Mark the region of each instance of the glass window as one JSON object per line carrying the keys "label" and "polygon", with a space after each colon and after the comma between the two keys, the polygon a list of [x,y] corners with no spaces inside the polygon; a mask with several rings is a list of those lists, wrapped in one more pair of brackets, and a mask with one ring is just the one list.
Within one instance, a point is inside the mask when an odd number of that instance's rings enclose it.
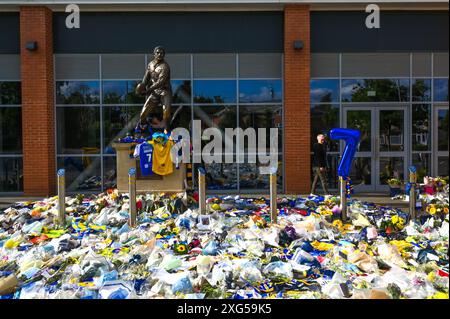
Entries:
{"label": "glass window", "polygon": [[76,153],[91,154],[100,153],[100,107],[57,107],[57,126],[58,154],[78,154]]}
{"label": "glass window", "polygon": [[448,78],[446,79],[434,79],[434,101],[439,102],[444,102],[449,101],[448,94]]}
{"label": "glass window", "polygon": [[16,157],[0,157],[0,192],[19,192],[23,191],[23,169],[22,158]]}
{"label": "glass window", "polygon": [[102,81],[103,97],[103,103],[108,104],[124,104],[122,103],[131,104],[143,104],[145,101],[145,97],[135,93],[135,89],[137,84],[141,82],[136,80],[134,81]]}
{"label": "glass window", "polygon": [[449,157],[447,156],[439,156],[438,159],[438,176],[449,176]]}
{"label": "glass window", "polygon": [[357,80],[350,79],[346,80],[342,80],[342,102],[394,102],[409,101],[409,79],[365,79]]}
{"label": "glass window", "polygon": [[191,105],[180,105],[176,106],[172,106],[172,120],[171,125],[172,129],[179,127],[185,128],[189,130],[191,126]]}
{"label": "glass window", "polygon": [[[237,164],[233,163],[212,163],[210,164],[204,164],[203,167],[205,168],[206,174],[205,178],[206,182],[206,188],[209,190],[237,190]],[[199,164],[196,163],[194,173],[194,185],[197,185],[198,177],[198,170]]]}
{"label": "glass window", "polygon": [[324,134],[328,136],[326,142],[328,145],[328,151],[339,151],[339,141],[330,139],[329,136],[329,131],[333,128],[339,127],[339,104],[311,104],[311,149],[312,151],[313,144],[317,142],[317,134]]}
{"label": "glass window", "polygon": [[412,156],[412,165],[416,167],[417,171],[417,181],[422,184],[424,176],[430,176],[431,174],[431,154],[427,153],[413,153]]}
{"label": "glass window", "polygon": [[449,110],[447,109],[441,109],[439,110],[438,111],[438,150],[441,151],[448,151],[449,149],[449,140],[448,142],[449,134]]}
{"label": "glass window", "polygon": [[116,161],[116,156],[104,156],[103,159],[104,172],[103,181],[103,185],[104,189],[112,188],[116,188],[117,186],[117,182]]}
{"label": "glass window", "polygon": [[431,80],[429,79],[413,79],[412,84],[412,101],[431,101]]}
{"label": "glass window", "polygon": [[232,80],[194,80],[194,103],[236,103],[236,81]]}
{"label": "glass window", "polygon": [[173,95],[172,103],[174,104],[179,103],[181,104],[186,103],[191,103],[191,81],[187,80],[171,80]]}
{"label": "glass window", "polygon": [[339,102],[339,79],[324,79],[322,80],[310,80],[310,90],[311,88],[310,95],[311,103],[322,103]]}
{"label": "glass window", "polygon": [[269,102],[276,103],[282,101],[282,89],[281,80],[239,80],[239,102],[244,103],[260,103]]}
{"label": "glass window", "polygon": [[[282,106],[246,106],[240,105],[239,110],[239,125],[244,131],[248,128],[254,128],[256,132],[256,143],[255,148],[259,147],[258,146],[258,128],[266,128],[266,148],[264,151],[270,150],[270,128],[278,128],[278,152],[282,152]],[[246,151],[248,148],[248,138],[245,138],[244,143],[245,143],[244,148]]]}
{"label": "glass window", "polygon": [[101,156],[72,156],[68,157],[58,157],[58,168],[64,168],[66,176],[66,189],[68,192],[101,191],[101,164],[100,166]]}
{"label": "glass window", "polygon": [[431,112],[431,106],[424,104],[414,105],[413,103],[412,108],[412,143],[413,151],[418,151],[431,150],[431,132],[430,128]]}
{"label": "glass window", "polygon": [[0,105],[20,105],[21,103],[21,82],[15,81],[17,82],[0,82]]}
{"label": "glass window", "polygon": [[193,106],[194,114],[194,120],[201,120],[202,130],[203,130],[209,127],[217,127],[223,130],[226,128],[235,128],[237,124],[236,107],[235,105],[221,105],[219,106],[216,105],[212,106]]}
{"label": "glass window", "polygon": [[[240,189],[245,190],[269,190],[270,186],[269,175],[267,174],[260,174],[260,167],[267,166],[267,164],[263,164],[258,161],[257,163],[248,163],[247,156],[244,163],[239,163],[239,185]],[[282,157],[280,154],[278,158],[277,187],[281,192],[283,183],[282,176],[283,167],[282,166]]]}
{"label": "glass window", "polygon": [[328,188],[331,189],[336,189],[340,186],[338,186],[339,182],[339,176],[337,175],[337,171],[340,159],[340,155],[338,154],[327,154],[328,169],[327,172]]}
{"label": "glass window", "polygon": [[18,154],[22,153],[22,130],[21,111],[21,107],[0,107],[0,153]]}
{"label": "glass window", "polygon": [[99,93],[99,81],[56,81],[56,104],[97,104],[100,102]]}
{"label": "glass window", "polygon": [[[326,173],[327,175],[327,180],[328,184],[327,185],[329,189],[337,189],[339,186],[339,177],[337,174],[337,170],[339,163],[340,159],[340,155],[338,154],[329,154],[328,152],[327,157],[327,164],[328,169]],[[322,185],[319,179],[318,181],[316,189],[322,189]],[[311,186],[314,179],[314,172],[311,172]],[[311,162],[312,164],[314,160],[314,156],[312,153],[311,155]]]}
{"label": "glass window", "polygon": [[[206,129],[210,127],[215,127],[219,129],[222,133],[223,142],[222,147],[223,152],[225,152],[225,128],[236,128],[237,122],[236,106],[225,106],[193,106],[194,116],[194,120],[201,120],[201,128],[202,132]],[[211,141],[202,138],[202,148]],[[235,153],[236,147],[236,137],[233,140],[233,149]]]}
{"label": "glass window", "polygon": [[132,133],[139,119],[139,115],[141,110],[141,106],[105,106],[103,109],[104,133],[104,139],[105,153],[114,153],[115,151],[111,148],[111,144],[121,138],[125,137],[127,133]]}

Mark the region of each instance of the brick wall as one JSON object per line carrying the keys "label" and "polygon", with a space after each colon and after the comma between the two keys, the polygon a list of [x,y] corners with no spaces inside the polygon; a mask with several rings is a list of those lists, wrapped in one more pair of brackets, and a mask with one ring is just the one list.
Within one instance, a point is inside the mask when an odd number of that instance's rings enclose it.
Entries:
{"label": "brick wall", "polygon": [[[20,10],[20,35],[21,57],[22,99],[22,123],[24,194],[32,196],[47,196],[55,193],[56,173],[55,155],[54,90],[53,59],[52,10],[42,6],[22,6]],[[37,41],[37,50],[31,51],[24,48],[27,41]]]}
{"label": "brick wall", "polygon": [[[289,194],[309,194],[310,188],[311,171],[310,162],[310,11],[308,5],[289,4],[285,6],[284,15],[284,118],[285,147],[284,149],[285,177],[285,192]],[[294,50],[293,46],[294,40],[302,40],[304,44],[303,50]]]}

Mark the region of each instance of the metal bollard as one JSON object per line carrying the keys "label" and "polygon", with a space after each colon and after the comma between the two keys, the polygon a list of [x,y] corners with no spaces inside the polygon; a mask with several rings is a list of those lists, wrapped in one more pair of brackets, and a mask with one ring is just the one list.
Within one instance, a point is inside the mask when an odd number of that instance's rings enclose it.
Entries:
{"label": "metal bollard", "polygon": [[206,178],[206,173],[204,169],[201,167],[199,168],[198,169],[198,177],[199,197],[199,210],[201,215],[205,215],[206,213],[206,181],[205,176]]}
{"label": "metal bollard", "polygon": [[65,226],[65,173],[65,169],[59,169],[57,172],[58,194],[58,224],[63,227]]}
{"label": "metal bollard", "polygon": [[340,185],[340,189],[341,211],[341,219],[342,221],[346,221],[347,219],[347,204],[346,183],[343,177],[341,175],[339,178]]}
{"label": "metal bollard", "polygon": [[276,224],[277,222],[277,173],[272,171],[269,176],[270,190],[270,208],[271,222]]}
{"label": "metal bollard", "polygon": [[129,172],[129,213],[130,211],[129,220],[129,224],[131,227],[135,227],[137,223],[137,219],[136,198],[136,169],[134,168],[130,168],[128,174]]}
{"label": "metal bollard", "polygon": [[415,220],[417,218],[416,211],[416,200],[415,185],[417,181],[416,167],[414,166],[410,166],[409,169],[409,181],[410,185],[409,198],[409,208],[411,219]]}

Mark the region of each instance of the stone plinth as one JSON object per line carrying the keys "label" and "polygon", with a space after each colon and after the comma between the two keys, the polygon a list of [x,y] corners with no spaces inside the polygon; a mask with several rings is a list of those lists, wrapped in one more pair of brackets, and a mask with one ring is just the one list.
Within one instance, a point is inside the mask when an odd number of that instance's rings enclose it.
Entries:
{"label": "stone plinth", "polygon": [[139,158],[137,159],[129,156],[134,152],[135,143],[113,143],[112,147],[117,151],[117,187],[120,193],[128,193],[128,172],[130,168],[135,168],[138,173],[136,181],[136,189],[137,193],[162,192],[172,193],[183,192],[185,188],[184,183],[186,176],[186,169],[185,164],[180,164],[179,169],[174,168],[173,173],[165,176],[153,175],[149,177],[141,177],[139,173]]}

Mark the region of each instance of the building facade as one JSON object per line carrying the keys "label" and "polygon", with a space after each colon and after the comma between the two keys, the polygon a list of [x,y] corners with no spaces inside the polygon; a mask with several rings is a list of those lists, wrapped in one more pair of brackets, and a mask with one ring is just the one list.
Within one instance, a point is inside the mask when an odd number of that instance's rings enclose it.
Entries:
{"label": "building facade", "polygon": [[[361,141],[352,169],[351,178],[356,190],[374,192],[385,191],[388,178],[406,179],[409,165],[417,166],[419,175],[448,176],[448,1],[313,1],[172,1],[99,1],[79,0],[80,28],[67,29],[65,7],[73,1],[20,1],[4,0],[0,5],[0,194],[50,195],[56,192],[56,169],[66,168],[68,192],[99,192],[115,185],[115,153],[111,143],[132,130],[143,103],[142,97],[134,95],[135,85],[142,77],[155,45],[164,45],[171,68],[174,99],[175,125],[191,129],[193,120],[202,120],[202,127],[278,128],[279,190],[286,193],[309,193],[311,177],[311,147],[316,135],[337,127],[355,128],[361,130]],[[260,193],[268,190],[268,177],[259,173],[259,163],[225,163],[207,165],[209,191],[217,193]],[[329,140],[329,187],[337,188],[336,169],[344,144]],[[365,22],[369,14],[364,10],[370,2],[380,6],[380,28],[368,28]],[[34,42],[38,46],[34,50],[28,46]]]}

